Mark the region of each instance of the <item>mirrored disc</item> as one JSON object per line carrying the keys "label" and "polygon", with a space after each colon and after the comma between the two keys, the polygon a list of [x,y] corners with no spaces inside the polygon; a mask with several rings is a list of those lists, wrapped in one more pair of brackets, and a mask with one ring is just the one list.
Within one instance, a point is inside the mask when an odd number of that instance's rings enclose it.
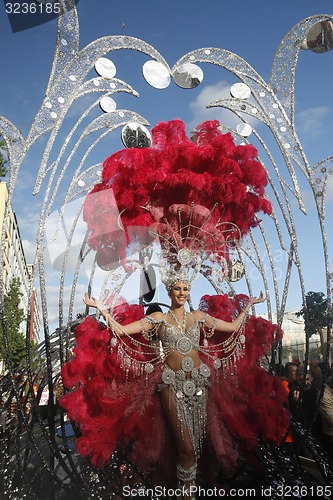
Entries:
{"label": "mirrored disc", "polygon": [[245,273],[245,268],[243,264],[243,263],[238,260],[231,260],[229,266],[229,279],[231,282],[235,282],[240,280],[242,278]]}
{"label": "mirrored disc", "polygon": [[138,148],[149,147],[151,144],[151,135],[149,131],[146,127],[139,123],[135,122],[130,122],[124,126],[122,130],[122,136],[121,134],[122,141],[125,147],[130,148]]}
{"label": "mirrored disc", "polygon": [[110,112],[115,111],[116,109],[116,102],[111,97],[107,96],[104,96],[100,99],[99,104],[100,106],[103,111],[107,113]]}
{"label": "mirrored disc", "polygon": [[309,31],[306,38],[306,44],[308,49],[314,52],[319,53],[323,53],[328,51],[333,48],[333,25],[332,21],[326,20],[314,25]]}
{"label": "mirrored disc", "polygon": [[152,265],[148,265],[147,269],[143,271],[142,282],[142,295],[145,302],[151,302],[155,294],[156,286],[156,274],[153,266]]}
{"label": "mirrored disc", "polygon": [[251,94],[251,90],[249,86],[243,83],[236,83],[232,85],[230,89],[230,93],[232,97],[241,99],[245,99],[249,98]]}
{"label": "mirrored disc", "polygon": [[251,126],[247,123],[241,123],[237,125],[236,129],[237,133],[243,137],[247,137],[250,136],[253,130]]}
{"label": "mirrored disc", "polygon": [[102,248],[97,251],[96,256],[96,262],[99,267],[103,270],[106,271],[110,271],[117,268],[119,265],[119,260],[112,249],[110,248]]}
{"label": "mirrored disc", "polygon": [[144,77],[147,82],[153,87],[159,89],[163,89],[169,86],[171,79],[168,68],[162,63],[154,60],[149,60],[144,63],[142,71]]}
{"label": "mirrored disc", "polygon": [[109,78],[113,78],[116,74],[116,68],[113,62],[107,58],[102,57],[97,60],[95,64],[95,69],[98,74],[103,77]]}
{"label": "mirrored disc", "polygon": [[190,63],[184,63],[179,66],[174,70],[173,74],[173,78],[175,82],[179,87],[184,88],[194,88],[198,86],[202,82],[203,78],[203,73],[202,69],[198,66],[194,64]]}

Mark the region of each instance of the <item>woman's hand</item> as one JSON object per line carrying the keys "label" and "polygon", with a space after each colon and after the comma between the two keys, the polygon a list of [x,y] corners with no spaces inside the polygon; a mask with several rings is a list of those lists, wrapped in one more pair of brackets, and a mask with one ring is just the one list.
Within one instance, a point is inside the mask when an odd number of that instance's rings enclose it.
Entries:
{"label": "woman's hand", "polygon": [[96,297],[89,297],[88,293],[84,293],[84,298],[82,299],[86,306],[91,307],[93,307],[97,309],[101,312],[106,309],[103,303],[95,298]]}
{"label": "woman's hand", "polygon": [[126,335],[134,335],[140,333],[142,325],[140,320],[132,322],[123,327],[116,321],[113,318],[106,308],[102,301],[99,300],[94,297],[89,297],[88,293],[85,293],[84,296],[83,301],[86,306],[95,308],[99,311],[106,321],[108,330],[110,329],[119,336]]}
{"label": "woman's hand", "polygon": [[265,298],[262,291],[261,291],[259,296],[257,297],[250,297],[248,303],[246,304],[250,307],[255,304],[264,302],[266,300],[266,296]]}

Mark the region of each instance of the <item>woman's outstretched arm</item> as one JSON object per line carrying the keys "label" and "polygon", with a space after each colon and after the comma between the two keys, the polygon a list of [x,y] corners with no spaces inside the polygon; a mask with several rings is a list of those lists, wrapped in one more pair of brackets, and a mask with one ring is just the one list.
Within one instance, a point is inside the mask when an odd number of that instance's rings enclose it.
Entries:
{"label": "woman's outstretched arm", "polygon": [[[217,318],[210,317],[206,320],[206,324],[208,328],[212,328],[217,331],[232,333],[240,328],[247,314],[251,307],[255,304],[264,302],[266,299],[261,291],[259,297],[250,297],[245,307],[236,318],[232,322],[228,322]],[[202,313],[202,317],[204,317],[204,313]]]}
{"label": "woman's outstretched arm", "polygon": [[[135,321],[123,326],[113,319],[112,315],[106,310],[104,304],[100,301],[94,297],[89,297],[88,293],[85,293],[83,301],[88,307],[93,307],[97,309],[102,315],[106,321],[108,327],[114,329],[117,335],[125,335],[123,334],[132,335],[139,334],[142,330],[143,326],[142,324],[142,320]],[[153,329],[155,325],[151,322],[145,321],[145,330]],[[154,318],[154,312],[151,316]]]}

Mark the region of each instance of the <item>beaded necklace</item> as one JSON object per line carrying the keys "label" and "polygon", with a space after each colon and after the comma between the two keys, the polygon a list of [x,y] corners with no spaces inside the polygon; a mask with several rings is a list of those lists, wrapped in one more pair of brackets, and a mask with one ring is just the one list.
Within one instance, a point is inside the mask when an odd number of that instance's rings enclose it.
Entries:
{"label": "beaded necklace", "polygon": [[184,308],[183,322],[183,326],[181,326],[178,320],[170,308],[168,311],[168,312],[176,324],[177,327],[182,335],[184,335],[186,331],[187,319],[187,314],[185,309]]}

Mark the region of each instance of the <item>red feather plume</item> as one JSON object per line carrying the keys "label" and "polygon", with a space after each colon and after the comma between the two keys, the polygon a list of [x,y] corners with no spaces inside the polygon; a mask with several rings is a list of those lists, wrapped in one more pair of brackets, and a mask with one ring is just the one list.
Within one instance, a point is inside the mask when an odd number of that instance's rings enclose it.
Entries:
{"label": "red feather plume", "polygon": [[196,128],[195,143],[186,136],[184,123],[180,120],[174,120],[166,123],[162,122],[152,129],[152,146],[147,148],[132,148],[119,151],[105,160],[103,168],[102,181],[93,188],[86,198],[84,205],[84,218],[91,233],[89,243],[91,247],[101,254],[102,260],[108,252],[112,262],[124,261],[128,244],[138,241],[145,245],[151,237],[147,229],[156,223],[165,224],[164,219],[170,220],[169,206],[199,205],[210,212],[216,206],[211,215],[210,224],[215,225],[221,222],[230,222],[239,227],[241,237],[257,224],[257,213],[261,211],[267,214],[271,214],[271,204],[264,196],[264,189],[267,183],[267,177],[265,169],[257,159],[257,152],[253,145],[235,145],[231,133],[221,134],[218,121],[207,121]]}

